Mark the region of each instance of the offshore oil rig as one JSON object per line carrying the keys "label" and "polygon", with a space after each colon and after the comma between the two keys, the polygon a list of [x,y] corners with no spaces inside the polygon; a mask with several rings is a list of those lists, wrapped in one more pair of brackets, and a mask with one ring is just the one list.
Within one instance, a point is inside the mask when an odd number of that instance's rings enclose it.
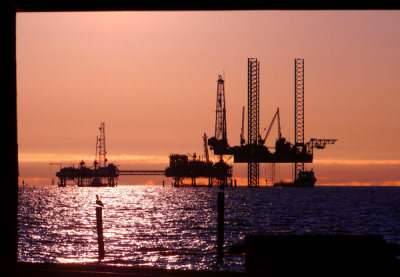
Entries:
{"label": "offshore oil rig", "polygon": [[[215,136],[208,139],[205,133],[203,137],[204,159],[200,159],[195,155],[173,154],[169,155],[169,166],[164,170],[119,170],[115,164],[111,163],[107,164],[105,142],[105,125],[102,121],[100,128],[100,138],[96,137],[96,152],[93,167],[87,167],[82,160],[78,167],[72,166],[63,167],[55,174],[59,179],[58,187],[66,187],[67,181],[71,180],[80,187],[89,186],[99,187],[104,186],[116,186],[119,175],[162,175],[173,178],[173,186],[177,187],[190,185],[197,186],[196,178],[208,178],[208,186],[216,185],[222,187],[232,185],[232,166],[224,162],[223,155],[233,156],[233,163],[248,163],[248,187],[259,187],[259,163],[271,163],[275,169],[275,163],[294,163],[293,182],[277,182],[272,185],[276,187],[313,187],[316,181],[313,170],[305,171],[305,163],[312,163],[313,159],[314,149],[324,149],[326,145],[335,143],[337,139],[320,139],[312,138],[306,143],[304,137],[304,59],[295,59],[295,99],[294,103],[295,115],[295,143],[291,143],[282,136],[281,132],[279,108],[277,109],[265,135],[261,136],[259,129],[260,99],[260,86],[259,82],[260,70],[260,64],[257,58],[248,58],[248,83],[247,144],[244,135],[245,106],[242,110],[242,121],[239,146],[230,146],[227,139],[227,130],[224,80],[222,76],[218,74],[215,128]],[[278,136],[275,143],[274,152],[264,145],[276,121],[278,126]],[[219,157],[219,161],[214,163],[209,159],[208,146]],[[191,184],[184,184],[184,178],[190,178]]]}
{"label": "offshore oil rig", "polygon": [[[118,168],[112,163],[107,164],[105,140],[105,123],[101,121],[100,129],[100,138],[96,136],[96,150],[95,159],[92,167],[87,167],[82,159],[77,168],[74,165],[61,168],[56,174],[59,179],[58,187],[64,187],[67,185],[67,181],[71,180],[76,183],[78,187],[100,187],[109,186],[113,187],[117,185],[118,173]],[[99,162],[97,161],[97,157],[99,158]]]}
{"label": "offshore oil rig", "polygon": [[117,180],[120,175],[164,175],[167,177],[172,177],[174,181],[172,185],[177,187],[189,185],[182,183],[185,178],[190,178],[191,182],[190,186],[197,186],[196,178],[208,178],[208,187],[213,185],[222,186],[232,185],[232,166],[225,163],[222,159],[215,163],[210,160],[208,150],[206,133],[203,137],[203,143],[205,155],[205,160],[198,158],[195,153],[189,159],[189,155],[175,154],[171,154],[169,158],[170,160],[169,166],[164,170],[119,170],[115,164],[111,163],[107,163],[105,141],[105,123],[101,122],[100,129],[100,138],[96,136],[96,150],[95,159],[92,167],[87,167],[84,161],[81,161],[76,168],[75,165],[62,167],[60,163],[60,169],[55,175],[59,178],[58,187],[67,187],[67,181],[71,181],[79,187],[113,187],[117,185]]}
{"label": "offshore oil rig", "polygon": [[[248,133],[247,144],[245,144],[244,133],[244,106],[242,112],[242,125],[240,137],[240,146],[229,146],[227,138],[225,97],[224,86],[224,81],[220,74],[218,78],[215,132],[215,136],[209,139],[208,143],[216,155],[232,155],[234,158],[234,163],[248,163],[248,187],[259,187],[259,163],[294,163],[294,178],[293,182],[283,182],[275,183],[274,186],[291,187],[313,187],[316,181],[313,171],[305,171],[304,163],[312,163],[314,149],[323,149],[329,144],[333,144],[338,140],[334,139],[317,139],[313,138],[309,141],[305,143],[304,136],[304,59],[295,59],[295,143],[293,144],[288,141],[281,135],[279,110],[278,108],[264,137],[261,136],[259,129],[259,120],[260,86],[259,82],[260,68],[260,64],[257,58],[248,58]],[[278,122],[278,137],[275,144],[275,151],[273,152],[264,144],[276,119]]]}
{"label": "offshore oil rig", "polygon": [[219,161],[215,163],[210,161],[207,142],[207,136],[204,132],[203,138],[204,154],[205,160],[197,158],[195,152],[190,160],[189,155],[171,154],[169,157],[170,161],[169,166],[165,171],[165,176],[174,178],[173,186],[179,187],[184,185],[183,180],[185,178],[191,178],[191,186],[197,186],[196,178],[208,178],[208,186],[216,185],[221,187],[225,186],[232,185],[232,167],[223,161],[222,157],[220,157]]}

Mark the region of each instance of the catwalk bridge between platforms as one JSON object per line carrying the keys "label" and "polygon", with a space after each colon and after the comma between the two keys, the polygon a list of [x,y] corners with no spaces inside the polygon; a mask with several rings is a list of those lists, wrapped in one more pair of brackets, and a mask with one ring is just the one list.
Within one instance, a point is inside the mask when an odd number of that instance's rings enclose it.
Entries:
{"label": "catwalk bridge between platforms", "polygon": [[118,170],[118,174],[121,175],[165,175],[165,170]]}

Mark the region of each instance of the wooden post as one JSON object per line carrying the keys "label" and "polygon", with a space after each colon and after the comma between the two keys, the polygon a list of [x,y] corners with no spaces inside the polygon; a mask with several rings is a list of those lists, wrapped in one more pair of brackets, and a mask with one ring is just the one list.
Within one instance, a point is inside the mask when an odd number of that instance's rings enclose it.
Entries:
{"label": "wooden post", "polygon": [[225,192],[222,191],[218,192],[218,211],[217,232],[217,263],[220,263],[219,264],[223,263],[224,253],[224,247],[223,249],[224,243],[224,193]]}
{"label": "wooden post", "polygon": [[96,213],[97,225],[98,243],[98,250],[99,258],[100,260],[104,258],[105,254],[104,249],[104,245],[103,228],[102,211],[102,207],[96,207]]}

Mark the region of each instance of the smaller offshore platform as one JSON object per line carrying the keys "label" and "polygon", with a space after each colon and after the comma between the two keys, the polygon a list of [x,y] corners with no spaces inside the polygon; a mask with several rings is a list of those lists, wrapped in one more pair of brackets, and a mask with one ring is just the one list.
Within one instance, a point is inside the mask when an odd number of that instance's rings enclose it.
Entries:
{"label": "smaller offshore platform", "polygon": [[116,187],[119,175],[162,175],[173,178],[173,186],[177,187],[188,186],[182,182],[187,178],[191,178],[191,186],[197,186],[196,178],[208,178],[208,186],[225,186],[232,185],[232,166],[224,162],[221,155],[218,162],[214,163],[210,159],[208,151],[208,143],[207,136],[204,132],[203,140],[204,154],[205,159],[201,159],[194,153],[190,159],[190,155],[176,154],[169,155],[169,166],[164,170],[120,170],[114,163],[107,163],[105,137],[105,123],[101,122],[100,129],[100,137],[96,137],[96,146],[95,159],[92,167],[88,167],[82,159],[78,166],[72,165],[61,167],[60,163],[60,170],[55,174],[59,179],[58,187],[67,187],[67,181],[71,181],[79,187]]}
{"label": "smaller offshore platform", "polygon": [[[101,121],[101,124],[99,128],[100,132],[100,138],[96,136],[96,150],[95,159],[92,167],[87,167],[82,159],[78,167],[73,166],[75,165],[60,168],[56,175],[59,179],[58,187],[66,187],[68,181],[72,181],[77,184],[78,187],[113,187],[117,185],[118,175],[119,175],[117,166],[112,163],[107,164],[106,152],[105,135],[105,123]],[[98,157],[99,161],[96,161]]]}
{"label": "smaller offshore platform", "polygon": [[186,178],[191,178],[191,186],[197,186],[196,178],[208,178],[208,186],[216,185],[220,187],[228,186],[230,183],[232,186],[232,166],[223,161],[222,157],[221,155],[219,161],[215,163],[210,160],[208,150],[208,143],[207,136],[204,132],[203,139],[204,152],[205,160],[201,159],[194,153],[190,159],[189,155],[175,154],[171,154],[169,157],[170,162],[168,167],[165,171],[165,177],[172,177],[174,181],[173,186],[177,187],[184,186],[183,179]]}

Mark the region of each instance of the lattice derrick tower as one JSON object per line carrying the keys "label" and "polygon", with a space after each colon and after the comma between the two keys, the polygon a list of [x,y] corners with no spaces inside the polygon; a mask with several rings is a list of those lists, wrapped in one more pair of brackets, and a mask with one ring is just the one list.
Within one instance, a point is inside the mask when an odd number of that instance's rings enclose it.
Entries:
{"label": "lattice derrick tower", "polygon": [[105,167],[107,162],[106,155],[105,135],[105,123],[103,122],[101,122],[101,124],[99,128],[100,132],[99,145],[99,167]]}
{"label": "lattice derrick tower", "polygon": [[215,138],[218,140],[222,140],[227,141],[227,137],[226,116],[225,98],[224,81],[221,75],[218,75],[217,88],[216,114],[215,127]]}
{"label": "lattice derrick tower", "polygon": [[[250,148],[250,155],[253,156],[256,150],[256,146],[258,145],[259,133],[259,92],[259,61],[255,58],[248,58],[248,144]],[[248,162],[248,186],[259,186],[259,162]]]}
{"label": "lattice derrick tower", "polygon": [[[304,59],[297,58],[299,59],[295,59],[295,109],[295,146],[297,152],[301,152],[304,146]],[[304,170],[304,163],[296,162],[294,168],[295,172],[294,176],[295,180],[299,177],[299,173]]]}

